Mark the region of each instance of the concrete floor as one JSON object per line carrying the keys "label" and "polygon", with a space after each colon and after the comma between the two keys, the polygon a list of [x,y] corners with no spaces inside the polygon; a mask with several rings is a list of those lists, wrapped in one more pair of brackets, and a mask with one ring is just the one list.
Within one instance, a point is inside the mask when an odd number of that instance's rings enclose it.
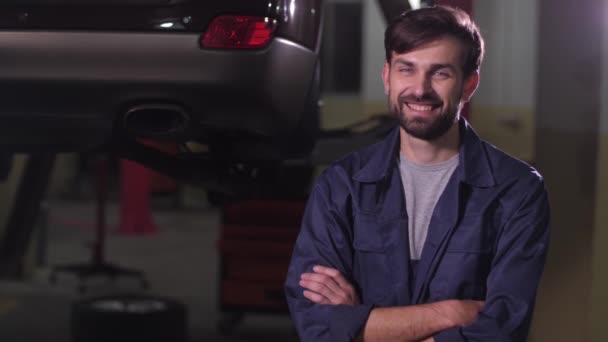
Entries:
{"label": "concrete floor", "polygon": [[77,278],[68,275],[60,276],[56,285],[48,282],[50,266],[63,264],[87,262],[90,258],[90,251],[86,244],[94,238],[95,210],[92,202],[52,200],[48,202],[48,236],[45,255],[46,266],[32,266],[31,276],[25,282],[0,282],[0,342],[70,341],[70,306],[73,301],[91,295],[128,292],[141,292],[171,297],[185,304],[188,308],[190,341],[297,341],[290,319],[285,315],[247,314],[244,320],[230,336],[223,336],[216,330],[217,322],[223,314],[218,308],[218,255],[216,247],[219,224],[219,210],[207,205],[185,209],[167,209],[168,205],[155,205],[153,211],[156,222],[160,228],[157,234],[138,236],[116,234],[118,218],[116,204],[109,203],[107,217],[109,233],[106,250],[108,261],[126,267],[141,270],[147,275],[150,285],[148,291],[141,290],[139,283],[131,279],[122,278],[112,283],[102,279],[90,279],[85,295],[77,292]]}

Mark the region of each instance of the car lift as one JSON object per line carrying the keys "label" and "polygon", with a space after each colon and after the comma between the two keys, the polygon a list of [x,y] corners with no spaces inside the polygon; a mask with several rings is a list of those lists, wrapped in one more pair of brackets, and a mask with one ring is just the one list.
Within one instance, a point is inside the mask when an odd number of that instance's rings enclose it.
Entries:
{"label": "car lift", "polygon": [[[216,163],[208,154],[190,156],[164,152],[133,140],[123,140],[113,145],[107,146],[106,150],[120,157],[142,163],[173,178],[192,182],[205,188],[242,199],[251,198],[258,198],[258,194],[263,193],[269,181],[276,181],[276,173],[264,174],[263,170],[269,168],[275,171],[286,165],[314,165],[325,164],[350,151],[378,140],[388,132],[395,124],[394,118],[385,115],[378,115],[344,128],[324,131],[320,132],[316,147],[308,158],[304,159],[284,161],[280,164],[267,162],[253,165]],[[55,154],[38,152],[30,154],[15,197],[15,201],[0,242],[0,278],[13,279],[21,279],[24,275],[24,266],[28,248],[33,236],[54,163]],[[145,277],[139,272],[125,269],[106,263],[104,257],[105,222],[103,217],[105,212],[105,176],[101,175],[106,161],[101,160],[98,165],[96,240],[93,245],[93,256],[90,264],[59,266],[51,275],[51,280],[55,280],[57,272],[70,272],[79,275],[81,280],[90,276],[107,275],[111,278],[122,275],[139,278],[143,287],[148,286]],[[84,291],[84,286],[81,282],[79,289]]]}

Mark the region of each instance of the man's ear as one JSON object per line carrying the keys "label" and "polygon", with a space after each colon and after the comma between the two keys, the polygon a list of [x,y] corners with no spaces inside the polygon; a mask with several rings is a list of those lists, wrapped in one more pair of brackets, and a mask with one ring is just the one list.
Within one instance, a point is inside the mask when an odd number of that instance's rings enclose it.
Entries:
{"label": "man's ear", "polygon": [[384,91],[386,95],[389,95],[390,91],[390,66],[388,62],[385,62],[383,66],[382,74],[381,74],[384,86]]}
{"label": "man's ear", "polygon": [[475,71],[465,80],[462,99],[463,102],[468,102],[475,92],[479,84],[479,71]]}

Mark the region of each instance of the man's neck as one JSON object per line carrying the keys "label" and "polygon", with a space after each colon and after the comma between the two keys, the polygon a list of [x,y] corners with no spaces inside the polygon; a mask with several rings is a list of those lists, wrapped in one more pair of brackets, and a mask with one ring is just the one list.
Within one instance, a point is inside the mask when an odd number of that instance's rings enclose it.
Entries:
{"label": "man's neck", "polygon": [[420,164],[431,164],[440,163],[448,160],[457,154],[460,141],[460,135],[458,121],[448,131],[448,132],[436,140],[428,141],[417,138],[410,135],[402,128],[400,128],[400,152],[410,161]]}

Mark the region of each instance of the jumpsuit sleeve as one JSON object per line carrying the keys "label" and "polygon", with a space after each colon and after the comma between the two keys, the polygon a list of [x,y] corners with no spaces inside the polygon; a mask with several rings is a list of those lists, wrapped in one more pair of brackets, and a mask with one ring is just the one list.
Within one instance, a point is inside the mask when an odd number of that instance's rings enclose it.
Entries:
{"label": "jumpsuit sleeve", "polygon": [[325,173],[316,184],[309,198],[303,219],[300,232],[295,245],[287,275],[285,287],[285,292],[292,319],[301,341],[325,341],[330,342],[351,341],[357,338],[369,315],[373,305],[360,304],[356,305],[324,305],[313,303],[303,296],[303,289],[299,284],[300,274],[307,272],[312,272],[312,267],[317,264],[338,269],[352,284],[352,265],[353,253],[351,240],[352,236],[352,228],[345,210],[335,203],[335,197],[345,198],[343,193],[338,194],[337,186],[330,186],[331,183]]}
{"label": "jumpsuit sleeve", "polygon": [[490,273],[487,279],[486,301],[476,320],[469,325],[445,330],[433,336],[437,342],[451,341],[526,341],[533,311],[536,293],[545,262],[550,235],[549,208],[548,200],[543,181],[539,177],[529,177],[517,190],[525,194],[522,200],[514,204],[510,214],[502,225],[497,242]]}

